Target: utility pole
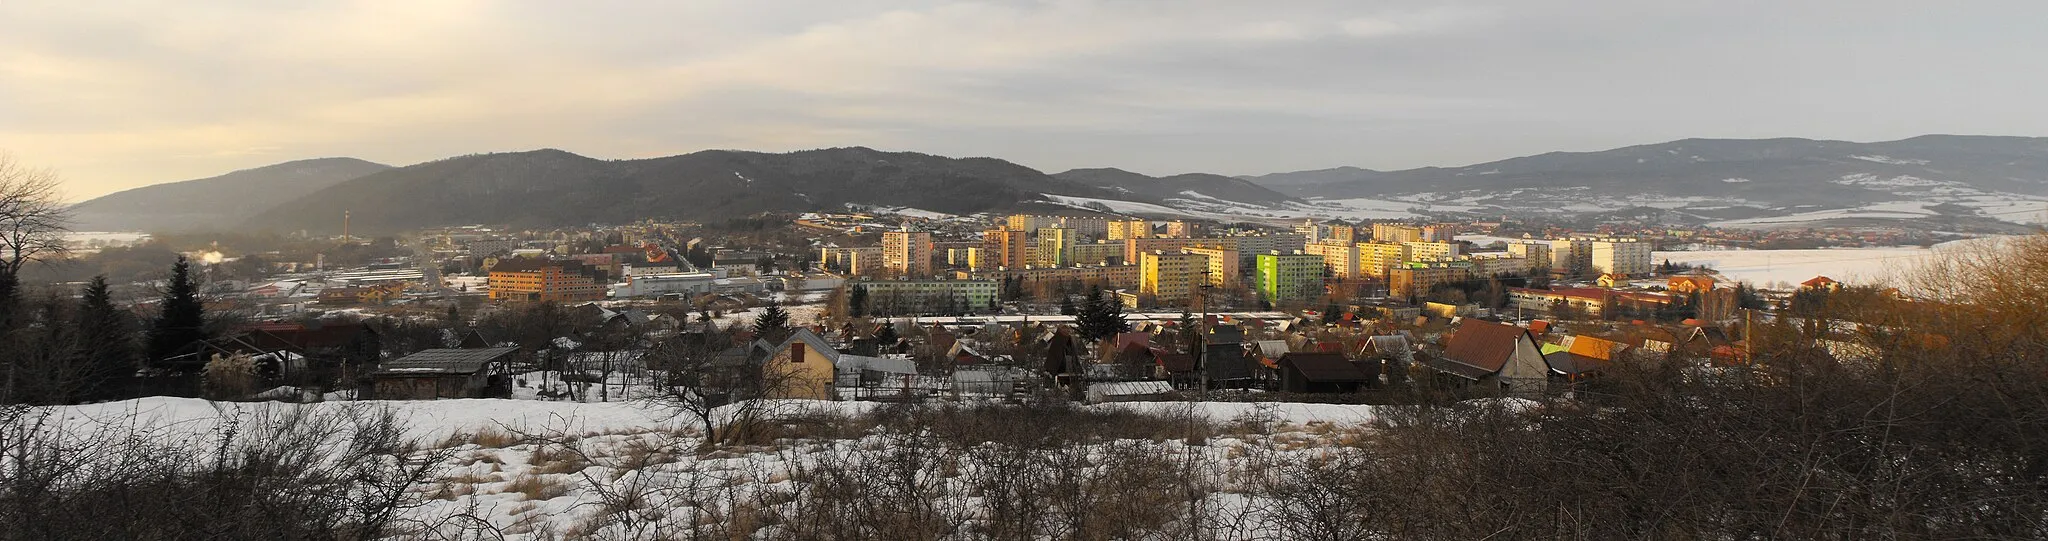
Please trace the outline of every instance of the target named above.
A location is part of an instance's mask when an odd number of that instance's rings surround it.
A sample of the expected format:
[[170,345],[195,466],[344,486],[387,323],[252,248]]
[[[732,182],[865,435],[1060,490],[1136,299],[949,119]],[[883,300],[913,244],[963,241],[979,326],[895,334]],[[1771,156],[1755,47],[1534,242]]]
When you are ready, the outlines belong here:
[[1200,316],[1196,322],[1196,330],[1191,346],[1199,376],[1200,393],[1205,397],[1210,385],[1209,371],[1206,362],[1206,335],[1208,331],[1207,318],[1208,314],[1207,303],[1207,296],[1212,287],[1208,280],[1209,272],[1205,270],[1201,272],[1204,281],[1196,287],[1195,296],[1199,305]]

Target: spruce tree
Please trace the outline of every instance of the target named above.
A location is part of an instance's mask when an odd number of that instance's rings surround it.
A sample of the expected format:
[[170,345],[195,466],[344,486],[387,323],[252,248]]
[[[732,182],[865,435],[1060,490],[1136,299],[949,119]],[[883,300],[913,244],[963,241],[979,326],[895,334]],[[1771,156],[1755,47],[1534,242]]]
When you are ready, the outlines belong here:
[[204,326],[204,308],[197,295],[197,286],[190,274],[189,263],[182,254],[172,266],[172,275],[160,307],[160,312],[148,334],[148,352],[150,360],[160,363],[194,343],[208,338]]
[[852,316],[857,317],[865,315],[868,301],[868,291],[866,287],[861,285],[856,285],[851,288],[848,297],[848,305],[849,311]]
[[19,316],[20,306],[18,279],[12,272],[7,272],[4,262],[0,262],[0,336],[16,328],[21,319],[26,319]]
[[89,388],[87,392],[92,398],[109,399],[121,398],[119,383],[123,378],[133,375],[137,367],[136,349],[128,315],[113,306],[105,275],[95,276],[82,293],[81,305],[76,314],[77,335],[87,368]]
[[1184,310],[1180,316],[1177,330],[1181,344],[1186,353],[1193,354],[1197,353],[1201,346],[1199,342],[1201,337],[1199,323],[1192,314]]
[[1095,341],[1111,337],[1130,330],[1130,324],[1124,319],[1121,302],[1106,299],[1103,291],[1099,287],[1092,289],[1077,317],[1077,329],[1083,338],[1090,341]]
[[757,336],[772,342],[779,342],[790,332],[790,316],[779,304],[770,304],[754,322],[754,330]]

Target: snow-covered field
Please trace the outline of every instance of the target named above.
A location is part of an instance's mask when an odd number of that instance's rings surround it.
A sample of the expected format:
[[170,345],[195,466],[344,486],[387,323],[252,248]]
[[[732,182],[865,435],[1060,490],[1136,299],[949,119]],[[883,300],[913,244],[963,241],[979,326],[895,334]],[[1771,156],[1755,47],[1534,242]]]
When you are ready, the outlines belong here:
[[1653,261],[1698,264],[1711,267],[1727,278],[1766,287],[1796,284],[1817,276],[1826,276],[1836,280],[1852,283],[1879,281],[1895,278],[1912,271],[1922,262],[1934,255],[1948,243],[1934,248],[1907,247],[1777,250],[1662,251],[1653,253]]
[[[604,539],[635,539],[727,523],[746,506],[795,506],[797,499],[780,496],[817,488],[818,476],[890,465],[893,457],[956,460],[944,476],[916,467],[929,496],[947,498],[950,505],[973,505],[976,483],[1000,481],[979,470],[979,451],[931,448],[944,442],[928,430],[909,433],[857,432],[703,452],[694,418],[638,402],[598,404],[517,400],[377,401],[306,404],[262,403],[214,403],[196,399],[149,398],[111,403],[54,408],[60,429],[82,436],[106,427],[158,441],[180,441],[203,448],[231,424],[264,423],[290,407],[358,414],[363,406],[392,408],[409,436],[427,446],[416,456],[435,457],[432,480],[413,489],[419,505],[403,507],[401,523],[428,529],[488,526],[490,539],[553,539],[576,533]],[[1158,402],[1088,406],[1170,415],[1159,419],[1207,419],[1215,429],[1202,439],[1144,437],[1075,443],[1053,451],[1114,465],[1142,457],[1191,457],[1185,475],[1201,476],[1203,483],[1240,484],[1259,457],[1310,457],[1354,440],[1375,417],[1373,406],[1276,403]],[[826,413],[849,419],[882,406],[871,402],[777,401],[770,408],[779,415]],[[1217,525],[1222,537],[1270,537],[1271,524],[1241,519]],[[1212,505],[1242,509],[1250,495],[1218,489],[1204,497]],[[469,539],[479,532],[436,531]]]
[[1786,215],[1722,221],[1709,223],[1712,227],[1762,227],[1792,225],[1834,219],[1869,218],[1887,218],[1894,219],[1934,217],[1939,213],[1929,210],[1924,207],[1937,203],[1921,202],[1891,202],[1846,209],[1835,209],[1797,213]]

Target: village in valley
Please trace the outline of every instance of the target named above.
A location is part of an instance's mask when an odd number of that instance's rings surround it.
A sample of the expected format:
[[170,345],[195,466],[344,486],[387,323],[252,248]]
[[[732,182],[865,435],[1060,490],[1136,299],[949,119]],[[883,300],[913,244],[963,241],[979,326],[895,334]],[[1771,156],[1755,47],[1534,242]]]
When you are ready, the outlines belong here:
[[[403,239],[338,239],[342,243],[389,244],[394,255],[354,267],[324,268],[323,261],[271,262],[272,274],[204,283],[209,309],[241,314],[246,322],[180,348],[160,370],[165,382],[197,383],[186,376],[222,359],[251,359],[261,377],[246,387],[264,397],[292,400],[484,398],[623,402],[660,393],[677,361],[734,371],[804,371],[762,397],[868,401],[1013,400],[1048,394],[1080,401],[1267,400],[1368,404],[1414,400],[1418,389],[1446,397],[1533,396],[1564,392],[1611,364],[1634,358],[1677,356],[1720,365],[1746,362],[1748,326],[1776,317],[1802,291],[1832,291],[1842,284],[1822,275],[1788,288],[1737,281],[1706,267],[1657,259],[1666,247],[1739,246],[1766,240],[1747,233],[1599,226],[1580,231],[1509,221],[1412,222],[1305,219],[1267,223],[1148,218],[1082,209],[967,217],[900,211],[768,215],[724,224],[659,223],[538,231],[472,226],[424,230]],[[1823,232],[1810,236],[1839,243],[1884,242],[1896,236]],[[691,356],[665,349],[687,342]]]

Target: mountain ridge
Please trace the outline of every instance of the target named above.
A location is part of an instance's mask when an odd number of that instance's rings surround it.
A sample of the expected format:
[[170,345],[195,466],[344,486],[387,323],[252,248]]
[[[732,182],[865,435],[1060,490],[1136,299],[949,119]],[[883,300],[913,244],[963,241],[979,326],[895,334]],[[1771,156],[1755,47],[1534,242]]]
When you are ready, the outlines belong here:
[[178,231],[231,226],[282,203],[339,183],[391,168],[387,165],[351,157],[328,157],[297,160],[239,170],[211,177],[149,185],[108,194],[71,205],[73,229],[83,231]]
[[714,220],[768,211],[809,211],[843,209],[846,203],[906,206],[954,214],[981,212],[1036,198],[1042,193],[1107,198],[1118,196],[1109,190],[1072,183],[995,157],[953,158],[912,152],[891,152],[862,147],[841,147],[780,153],[716,149],[656,158],[606,161],[553,149],[463,156],[394,169],[348,181],[273,208],[250,219],[246,225],[258,228],[319,231],[337,230],[341,210],[349,211],[362,231],[391,231],[438,225],[481,223],[544,226],[626,221],[649,218]]

